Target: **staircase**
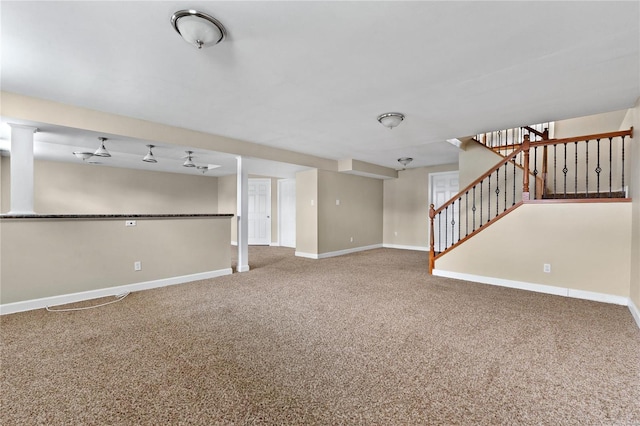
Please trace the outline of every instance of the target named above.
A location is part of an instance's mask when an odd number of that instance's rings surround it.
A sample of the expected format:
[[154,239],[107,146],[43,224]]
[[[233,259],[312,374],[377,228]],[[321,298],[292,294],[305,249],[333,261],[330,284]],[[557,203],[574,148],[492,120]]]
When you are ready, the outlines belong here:
[[582,202],[599,202],[626,199],[628,192],[628,172],[625,168],[625,151],[634,129],[559,139],[550,139],[549,122],[535,126],[529,126],[478,135],[470,143],[482,144],[502,157],[494,166],[437,209],[432,203],[429,210],[430,224],[430,250],[429,273],[434,269],[436,260],[445,253],[459,245],[499,219],[525,203]]

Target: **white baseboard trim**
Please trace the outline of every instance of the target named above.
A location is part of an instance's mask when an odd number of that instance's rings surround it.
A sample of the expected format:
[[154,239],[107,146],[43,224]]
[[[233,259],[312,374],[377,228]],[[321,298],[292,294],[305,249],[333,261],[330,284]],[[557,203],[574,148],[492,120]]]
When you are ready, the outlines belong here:
[[295,255],[296,257],[300,257],[312,259],[319,259],[318,254],[295,251]]
[[155,280],[124,285],[68,294],[29,300],[0,305],[0,315],[8,314],[38,309],[44,308],[48,306],[56,306],[109,296],[113,296],[128,292],[132,292],[156,288],[185,283],[199,280],[208,279],[231,274],[233,270],[230,268],[224,269]]
[[279,242],[272,242],[271,241],[270,246],[274,247],[278,247],[280,246]]
[[237,272],[246,272],[250,270],[250,269],[249,265],[238,265],[236,268]]
[[375,244],[373,245],[358,247],[342,250],[330,252],[322,253],[318,255],[320,259],[339,256],[369,250],[381,248],[384,246],[381,244]]
[[313,259],[322,259],[326,258],[339,256],[357,252],[375,249],[384,247],[382,244],[377,244],[373,245],[357,247],[343,250],[336,251],[317,254],[296,251],[295,254],[297,257],[301,257]]
[[233,246],[237,246],[237,244],[238,246],[237,241],[231,241],[231,245]]
[[536,292],[601,302],[626,306],[629,304],[629,298],[625,297],[601,293],[585,291],[553,286],[489,277],[434,269],[432,272],[433,275],[492,285],[525,290]]
[[628,305],[628,307],[638,327],[640,328],[640,311],[633,301],[629,298]]
[[407,250],[421,251],[428,252],[430,247],[422,246],[400,245],[394,244],[383,244],[383,247],[386,248],[398,249]]

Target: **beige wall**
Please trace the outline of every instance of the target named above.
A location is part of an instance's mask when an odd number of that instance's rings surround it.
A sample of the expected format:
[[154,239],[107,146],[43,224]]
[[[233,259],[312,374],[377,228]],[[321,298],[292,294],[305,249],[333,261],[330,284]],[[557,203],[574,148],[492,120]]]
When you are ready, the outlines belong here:
[[[125,219],[109,220],[60,220],[30,219],[24,220],[4,219],[0,221],[0,231],[3,237],[0,243],[2,253],[0,278],[2,290],[0,300],[3,304],[132,284],[230,268],[229,232],[230,218],[183,219],[137,219],[136,227],[124,227]],[[133,263],[140,260],[142,271],[134,271]]]
[[554,125],[554,136],[556,139],[567,138],[577,136],[622,130],[627,130],[621,127],[627,113],[627,109],[622,110],[571,119],[556,121]]
[[[632,203],[601,203],[575,204],[527,204],[522,206],[435,261],[436,269],[448,271],[608,294],[629,297],[631,234],[630,236]],[[546,263],[551,264],[552,273],[544,273],[542,266]]]
[[621,125],[621,130],[634,126],[634,137],[631,141],[631,151],[629,154],[631,174],[630,183],[630,195],[632,199],[631,241],[630,282],[630,297],[636,307],[640,309],[640,149],[638,133],[640,132],[640,97],[634,107],[628,111]]
[[[218,190],[217,177],[194,176],[172,173],[168,173],[48,161],[34,161],[34,208],[37,214],[153,214],[184,213],[218,213],[217,194]],[[10,158],[2,157],[2,178],[3,214],[9,210],[10,180]]]
[[399,245],[427,249],[429,245],[429,174],[457,170],[458,164],[415,168],[397,172],[399,178],[384,180],[383,185],[384,198],[383,207],[383,243],[389,245]]
[[318,169],[307,170],[296,174],[296,252],[312,254],[318,254],[318,211],[317,207],[318,199]]
[[4,184],[3,183],[4,179],[3,172],[3,166],[2,168],[3,162],[3,157],[0,157],[0,213],[5,212],[4,207],[4,199],[3,201],[5,191],[3,189]]
[[[235,215],[237,214],[237,179],[236,175],[230,175],[228,176],[223,176],[218,178],[218,213],[231,213]],[[237,243],[237,215],[231,220],[230,237],[232,242]]]
[[480,176],[494,166],[504,158],[498,154],[478,143],[473,141],[468,141],[463,146],[463,150],[460,151],[458,163],[459,169],[459,179],[460,189],[462,189],[474,181]]
[[10,157],[0,157],[0,213],[7,213],[10,209],[9,201],[10,201]]
[[[383,185],[382,180],[328,171],[318,170],[318,250],[319,254],[373,245],[382,244],[383,211]],[[337,200],[341,201],[339,205],[335,205]]]

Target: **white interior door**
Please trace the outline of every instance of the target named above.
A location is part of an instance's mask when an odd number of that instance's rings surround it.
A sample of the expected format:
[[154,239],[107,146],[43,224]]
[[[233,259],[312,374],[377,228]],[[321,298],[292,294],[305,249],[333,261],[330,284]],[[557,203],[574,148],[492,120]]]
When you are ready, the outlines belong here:
[[296,248],[296,183],[295,179],[283,179],[278,181],[278,215],[279,245],[282,246]]
[[270,245],[271,241],[271,179],[248,179],[248,244],[253,245]]
[[[457,222],[459,217],[458,212],[458,203],[455,203],[453,207],[448,209],[434,219],[434,246],[436,252],[441,251],[450,246],[458,240],[458,227]],[[455,172],[447,172],[430,174],[431,186],[430,184],[431,198],[436,210],[459,192],[459,174],[456,170]]]

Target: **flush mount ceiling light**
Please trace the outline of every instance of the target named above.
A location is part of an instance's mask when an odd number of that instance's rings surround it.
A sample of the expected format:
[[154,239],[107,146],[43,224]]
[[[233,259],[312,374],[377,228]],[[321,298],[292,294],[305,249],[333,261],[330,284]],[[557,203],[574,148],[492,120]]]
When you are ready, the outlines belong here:
[[186,160],[183,165],[185,167],[196,167],[195,163],[193,162],[192,157],[193,151],[185,151],[187,154],[187,156],[182,158],[186,158]]
[[148,153],[144,156],[143,161],[146,162],[153,163],[157,163],[157,161],[154,157],[151,149],[155,147],[155,145],[149,144],[147,145],[146,145],[149,149]]
[[90,152],[75,151],[74,150],[73,155],[80,159],[85,160],[86,160],[93,156],[94,154]]
[[402,166],[406,168],[406,167],[409,163],[413,161],[413,158],[409,157],[402,157],[397,160],[397,161],[402,164]]
[[203,47],[212,46],[217,44],[224,40],[227,34],[226,30],[222,24],[216,19],[209,15],[195,10],[181,10],[174,13],[170,20],[173,27],[182,37],[188,43],[194,45],[199,49]]
[[111,157],[111,155],[107,150],[105,147],[104,143],[107,139],[107,138],[101,137],[97,138],[101,141],[101,145],[100,146],[95,152],[93,155],[99,157]]
[[404,115],[400,113],[390,112],[392,113],[386,113],[381,115],[376,118],[381,124],[390,129],[399,125],[404,119]]

